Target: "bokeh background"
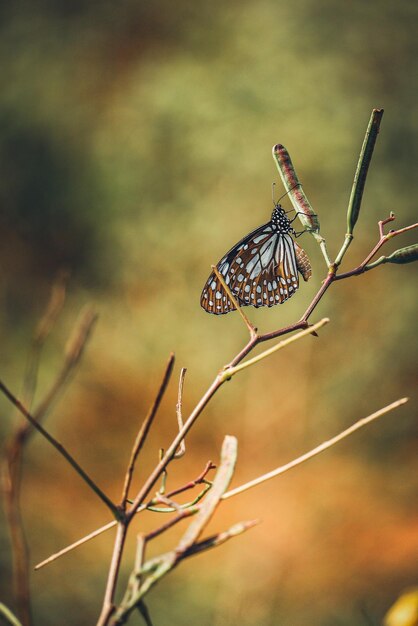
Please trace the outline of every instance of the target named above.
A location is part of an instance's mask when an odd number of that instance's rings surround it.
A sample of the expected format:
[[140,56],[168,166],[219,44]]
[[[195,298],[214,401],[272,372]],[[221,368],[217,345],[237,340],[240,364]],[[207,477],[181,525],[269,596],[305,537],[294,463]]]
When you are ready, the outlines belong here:
[[[326,0],[204,2],[199,0],[21,2],[1,6],[0,147],[0,376],[18,393],[33,332],[58,271],[70,272],[66,306],[44,351],[37,398],[41,398],[61,366],[63,348],[82,307],[90,302],[101,316],[78,374],[46,423],[112,498],[118,496],[133,436],[154,395],[170,350],[176,351],[176,372],[139,468],[137,485],[157,460],[159,447],[167,445],[175,431],[176,381],[181,366],[187,366],[184,412],[188,414],[216,373],[245,344],[246,332],[237,315],[209,316],[199,306],[200,291],[211,267],[244,234],[268,219],[271,209],[271,183],[278,180],[270,149],[278,141],[287,147],[322,226],[331,254],[337,253],[345,231],[345,212],[358,154],[372,107],[386,109],[353,243],[343,269],[350,269],[362,260],[377,240],[377,221],[395,210],[398,228],[415,221],[418,118],[415,65],[417,4],[407,0],[339,3]],[[196,476],[209,458],[216,460],[226,432],[239,438],[239,461],[234,485],[246,481],[291,459],[391,401],[410,394],[411,403],[290,474],[225,503],[210,527],[216,532],[241,519],[262,518],[260,526],[215,551],[186,562],[149,595],[148,605],[156,625],[324,626],[378,624],[401,590],[415,582],[418,535],[413,497],[417,473],[414,464],[416,268],[390,265],[332,287],[312,319],[327,315],[332,320],[319,339],[307,339],[240,375],[220,391],[188,438],[186,457],[170,469],[169,487]],[[23,508],[33,564],[109,520],[107,511],[49,445],[36,436],[28,447],[24,469]],[[99,612],[112,545],[110,533],[32,576],[35,623],[44,626],[94,624]],[[313,278],[283,307],[248,312],[264,332],[297,320],[324,278],[325,266],[312,237],[299,239],[313,261]],[[1,513],[1,599],[12,606],[9,537]],[[10,435],[16,416],[2,397],[1,441]],[[172,548],[180,529],[164,536],[150,553]],[[415,242],[414,232],[392,242],[387,251]],[[127,576],[133,563],[134,538],[127,549],[123,573]],[[140,528],[149,528],[161,522],[149,515]]]

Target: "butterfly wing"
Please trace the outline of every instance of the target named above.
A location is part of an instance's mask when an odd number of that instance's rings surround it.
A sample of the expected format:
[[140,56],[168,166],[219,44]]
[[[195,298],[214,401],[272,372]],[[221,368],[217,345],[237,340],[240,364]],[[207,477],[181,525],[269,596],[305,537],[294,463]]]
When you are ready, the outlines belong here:
[[[222,274],[227,285],[236,296],[236,285],[239,284],[238,277],[242,280],[240,268],[244,266],[243,257],[248,256],[248,251],[254,248],[257,241],[263,242],[270,237],[272,233],[271,224],[269,223],[261,226],[250,233],[231,248],[228,252],[217,265],[218,271]],[[207,281],[201,295],[200,304],[207,312],[217,314],[225,314],[236,309],[214,272],[212,272]],[[240,304],[246,304],[241,301]]]
[[[229,288],[238,300],[241,306],[268,307],[283,303],[293,295],[299,286],[298,273],[298,266],[295,243],[290,235],[277,232],[270,222],[253,231],[240,241],[222,258],[217,267]],[[201,306],[207,311],[214,314],[225,314],[236,309],[214,272],[210,276],[202,292],[201,299]]]
[[282,303],[291,297],[299,285],[296,262],[294,242],[290,235],[273,231],[264,241],[257,241],[258,237],[253,240],[254,246],[249,248],[251,257],[243,256],[244,264],[241,268],[242,272],[237,276],[238,280],[233,287],[233,291],[238,297],[241,303],[245,305],[251,305],[257,308],[264,306],[270,307]]

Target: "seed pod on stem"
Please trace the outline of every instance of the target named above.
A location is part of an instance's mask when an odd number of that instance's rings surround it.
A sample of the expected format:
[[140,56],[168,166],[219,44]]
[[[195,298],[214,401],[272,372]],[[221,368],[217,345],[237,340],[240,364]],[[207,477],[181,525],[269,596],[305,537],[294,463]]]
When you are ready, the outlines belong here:
[[366,265],[366,270],[372,269],[377,266],[385,263],[404,264],[410,263],[418,260],[418,244],[414,244],[412,245],[398,249],[388,256],[383,256],[378,259],[372,263]]
[[313,233],[319,233],[320,227],[319,220],[307,198],[299,181],[289,154],[284,146],[280,144],[276,144],[273,148],[273,157],[277,166],[284,186],[289,195],[291,201],[294,208],[297,213],[300,220],[305,229]]

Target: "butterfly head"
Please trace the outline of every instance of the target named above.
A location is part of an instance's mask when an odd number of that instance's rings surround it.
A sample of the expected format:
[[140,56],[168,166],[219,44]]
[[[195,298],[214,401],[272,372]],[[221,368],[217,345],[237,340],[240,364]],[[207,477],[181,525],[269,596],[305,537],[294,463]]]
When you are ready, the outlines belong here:
[[291,223],[286,214],[283,208],[280,204],[276,204],[272,214],[271,222],[274,230],[276,230],[281,234],[286,234],[294,231],[292,227]]

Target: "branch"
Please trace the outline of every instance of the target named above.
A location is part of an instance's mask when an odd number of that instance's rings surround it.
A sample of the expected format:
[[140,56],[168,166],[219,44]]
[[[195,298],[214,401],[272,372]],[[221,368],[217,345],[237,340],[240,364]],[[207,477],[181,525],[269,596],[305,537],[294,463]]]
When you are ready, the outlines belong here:
[[[178,424],[179,432],[183,428],[182,407],[183,390],[184,386],[184,381],[187,370],[186,368],[182,368],[180,374],[178,394],[178,400],[176,406],[176,412]],[[185,440],[183,439],[180,444],[178,449],[174,456],[175,459],[179,459],[184,455],[186,451]]]
[[[198,512],[179,542],[175,550],[161,557],[158,566],[143,582],[135,595],[131,596],[127,602],[121,604],[111,621],[113,625],[124,623],[128,615],[139,603],[154,584],[176,566],[186,553],[197,541],[212,517],[220,501],[222,495],[226,490],[231,481],[235,466],[237,455],[237,441],[235,437],[226,436],[223,443],[219,468],[215,477],[212,488],[205,500],[198,508]],[[172,521],[174,523],[185,517],[187,512],[183,512]],[[171,525],[167,523],[161,532]],[[193,515],[192,510],[187,515]]]
[[4,619],[10,626],[23,626],[21,622],[18,619],[10,610],[7,606],[0,602],[0,617]]
[[20,412],[34,427],[39,432],[40,432],[67,461],[86,483],[106,505],[116,517],[119,515],[117,508],[113,503],[95,483],[82,468],[61,443],[57,440],[33,417],[16,397],[11,392],[1,380],[0,382],[0,390]]
[[360,275],[374,268],[383,263],[389,262],[401,264],[411,262],[417,260],[417,244],[400,249],[396,251],[388,257],[382,257],[373,263],[370,263],[371,259],[373,258],[386,242],[395,237],[408,231],[418,228],[418,222],[397,230],[391,230],[385,235],[383,228],[385,224],[394,220],[395,216],[392,212],[389,217],[378,222],[379,231],[380,237],[377,243],[361,264],[352,270],[344,273],[339,274],[334,276],[333,280],[340,280],[354,276]]
[[242,308],[238,300],[233,293],[225,281],[223,276],[216,266],[212,265],[211,267],[230,299],[233,304],[243,320],[249,332],[251,339],[255,339],[257,335],[257,330],[247,317]]
[[255,357],[235,366],[224,369],[222,376],[224,380],[229,380],[232,376],[246,368],[260,361],[281,349],[308,335],[314,334],[318,330],[330,321],[328,318],[323,318],[322,320],[310,327],[297,333],[289,338],[282,341],[269,349],[266,350]]
[[[74,543],[67,546],[58,552],[52,555],[43,561],[37,564],[34,569],[37,570],[57,559],[101,534],[113,528],[117,525],[117,521],[114,520],[92,532]],[[168,495],[168,497],[172,497],[187,490],[194,488],[198,484],[206,483],[205,489],[192,501],[183,506],[192,506],[197,503],[211,486],[205,478],[208,472],[216,467],[211,461],[209,461],[200,475],[194,480],[187,483],[183,486],[172,491]],[[144,505],[138,509],[138,513],[147,509],[154,510],[153,506],[154,500],[151,500],[148,504]]]
[[136,461],[139,454],[144,444],[149,431],[159,407],[164,394],[169,382],[174,364],[175,358],[173,352],[169,358],[158,393],[147,415],[144,420],[136,437],[135,441],[126,473],[125,478],[121,501],[121,507],[125,507]]
[[[28,626],[32,623],[29,578],[29,557],[22,517],[20,502],[23,450],[32,426],[24,420],[19,419],[19,424],[5,446],[5,457],[2,466],[2,478],[6,520],[9,528],[13,566],[13,589],[17,607],[24,626]],[[25,404],[30,408],[36,390],[40,357],[44,343],[52,328],[62,308],[65,298],[65,279],[62,273],[52,285],[50,297],[45,310],[39,322],[33,335],[31,348],[28,357],[22,387],[22,397]]]
[[125,514],[126,506],[126,500],[131,482],[134,468],[136,460],[143,446],[166,389],[169,382],[174,363],[174,354],[172,353],[169,358],[159,390],[152,406],[140,429],[133,447],[125,478],[120,509],[123,514],[118,521],[118,526],[107,581],[101,614],[97,626],[106,624],[114,609],[113,601],[127,532],[131,519]]
[[[200,553],[201,552],[221,545],[229,539],[243,533],[259,523],[259,520],[249,520],[235,524],[228,529],[194,544],[186,551],[181,555],[181,560]],[[167,553],[156,557],[144,563],[141,574],[147,574],[153,572],[170,553]]]
[[[170,455],[174,455],[184,437],[200,414],[222,383],[218,378],[224,376],[224,372],[238,365],[254,348],[259,343],[284,335],[299,329],[306,329],[308,325],[308,319],[328,289],[335,280],[339,280],[363,273],[370,268],[366,264],[383,244],[379,242],[361,265],[350,272],[338,275],[336,273],[336,267],[332,268],[328,275],[302,317],[300,321],[272,332],[251,337],[246,345],[221,372],[213,382],[194,409],[189,418],[158,465],[150,476],[137,497],[129,515],[134,515],[135,511],[140,512],[147,507],[140,503],[146,496],[159,476],[171,459]],[[111,522],[60,551],[37,565],[34,569],[38,569],[86,542],[103,532],[116,525],[116,522]],[[386,220],[382,220],[379,224],[379,231],[384,239],[383,243],[394,236],[418,227],[418,223],[396,231],[391,231],[387,235],[383,234],[382,228]],[[412,251],[415,256],[415,246]]]
[[265,482],[282,474],[305,462],[311,458],[323,452],[370,423],[375,420],[406,403],[409,398],[402,398],[379,410],[365,418],[361,419],[354,424],[331,439],[324,442],[310,451],[288,463],[271,471],[228,492],[223,495],[222,499],[227,499]]
[[[26,420],[19,424],[7,444],[3,466],[3,481],[6,517],[9,527],[12,547],[14,591],[19,612],[24,626],[28,626],[32,623],[29,581],[29,557],[20,509],[20,499],[22,464],[24,447],[35,430],[32,424]],[[39,362],[43,346],[64,304],[66,275],[60,274],[52,288],[49,301],[33,335],[32,347],[29,353],[23,385],[22,397],[26,406],[30,407],[36,390]],[[34,413],[34,417],[38,423],[43,419],[60,393],[80,360],[81,354],[97,316],[89,310],[83,317],[81,323],[77,324],[69,349],[67,349],[63,367],[60,373]]]

